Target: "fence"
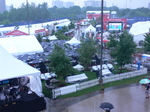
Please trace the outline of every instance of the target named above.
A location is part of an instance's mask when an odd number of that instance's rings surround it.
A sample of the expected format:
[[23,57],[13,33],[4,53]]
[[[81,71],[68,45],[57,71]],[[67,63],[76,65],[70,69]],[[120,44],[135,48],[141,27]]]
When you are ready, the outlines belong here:
[[[53,98],[56,98],[58,96],[67,94],[71,93],[87,88],[94,86],[99,84],[99,79],[96,79],[92,80],[84,82],[71,85],[55,89],[52,90],[53,96]],[[126,73],[119,74],[112,76],[107,77],[103,77],[103,83],[106,83],[115,81],[124,79],[137,76],[142,75],[147,73],[147,69],[145,68],[143,68],[143,69],[130,72]]]

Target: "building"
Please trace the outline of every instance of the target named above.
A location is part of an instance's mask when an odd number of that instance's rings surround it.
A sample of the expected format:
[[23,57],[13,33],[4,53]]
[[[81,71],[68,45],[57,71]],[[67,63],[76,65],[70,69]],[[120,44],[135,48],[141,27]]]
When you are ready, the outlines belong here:
[[[103,28],[104,30],[113,31],[121,31],[126,29],[127,27],[127,19],[123,18],[115,18],[116,13],[117,14],[115,11],[109,12],[111,11],[103,11]],[[86,19],[90,19],[94,20],[93,19],[98,21],[100,24],[101,12],[102,11],[87,11],[86,14]],[[96,28],[99,29],[99,27]]]
[[0,13],[4,13],[2,12],[6,11],[6,7],[5,0],[0,0]]
[[[101,7],[101,1],[95,0],[88,0],[90,1],[85,1],[84,3],[84,7],[89,7],[87,6],[96,7]],[[104,8],[106,5],[106,1],[104,1]]]
[[67,8],[74,6],[74,2],[67,1],[69,2],[64,2],[64,7]]
[[150,4],[149,2],[148,7],[150,10]]
[[63,8],[63,1],[57,0],[53,0],[52,3],[52,7],[56,6],[58,8]]

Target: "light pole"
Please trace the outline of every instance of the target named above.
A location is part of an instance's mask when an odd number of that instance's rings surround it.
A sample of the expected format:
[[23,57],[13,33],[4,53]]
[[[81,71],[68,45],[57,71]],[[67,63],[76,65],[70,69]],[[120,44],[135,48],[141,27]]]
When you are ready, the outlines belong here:
[[28,0],[26,0],[27,13],[27,17],[28,25],[28,33],[30,36],[30,31],[29,18],[29,13],[28,4]]
[[101,47],[100,52],[101,50],[100,61],[100,74],[99,83],[101,87],[103,83],[102,74],[102,58],[103,44],[103,0],[101,0]]

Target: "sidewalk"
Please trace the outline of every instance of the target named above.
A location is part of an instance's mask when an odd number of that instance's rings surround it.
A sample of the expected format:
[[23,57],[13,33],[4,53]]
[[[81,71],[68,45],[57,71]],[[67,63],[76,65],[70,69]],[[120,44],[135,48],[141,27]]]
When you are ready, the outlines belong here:
[[96,91],[79,97],[68,98],[64,99],[59,99],[53,100],[46,98],[47,105],[47,109],[46,112],[105,112],[105,111],[99,108],[99,105],[104,102],[108,102],[114,105],[114,109],[111,110],[111,112],[150,112],[150,99],[146,99],[145,96],[145,88],[139,84],[133,84],[131,85],[127,85],[114,87],[106,88],[104,94],[100,93],[100,91]]

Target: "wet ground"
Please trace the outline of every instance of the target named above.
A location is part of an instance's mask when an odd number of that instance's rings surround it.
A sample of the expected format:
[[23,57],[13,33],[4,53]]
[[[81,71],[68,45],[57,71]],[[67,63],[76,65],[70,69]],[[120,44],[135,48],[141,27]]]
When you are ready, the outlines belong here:
[[145,96],[145,89],[142,85],[138,84],[133,84],[131,85],[120,86],[114,87],[106,88],[104,93],[100,93],[100,91],[96,91],[79,97],[75,97],[62,99],[57,99],[53,100],[48,98],[46,98],[47,106],[47,108],[45,112],[105,112],[105,111],[99,108],[99,105],[104,102],[108,102],[114,105],[114,109],[111,110],[111,112],[150,112],[150,99],[146,99]]

